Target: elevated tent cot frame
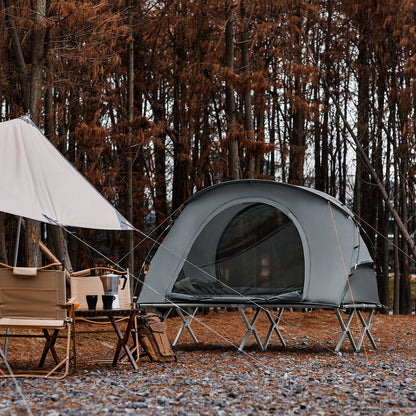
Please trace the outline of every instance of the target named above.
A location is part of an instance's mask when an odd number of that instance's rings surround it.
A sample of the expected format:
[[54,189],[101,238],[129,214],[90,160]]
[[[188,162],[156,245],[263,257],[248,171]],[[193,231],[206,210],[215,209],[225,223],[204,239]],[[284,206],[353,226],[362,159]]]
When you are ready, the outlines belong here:
[[[335,351],[339,350],[346,335],[355,351],[359,351],[366,335],[376,349],[376,346],[369,329],[374,312],[380,307],[373,261],[363,240],[358,226],[349,210],[333,197],[309,188],[261,180],[242,180],[222,183],[199,192],[188,200],[151,262],[138,301],[140,307],[166,309],[166,316],[174,309],[183,320],[173,345],[177,343],[184,330],[188,330],[196,343],[197,339],[190,326],[199,307],[235,306],[239,309],[248,330],[238,349],[243,350],[248,337],[253,334],[261,350],[267,349],[272,333],[276,333],[283,345],[284,341],[278,329],[283,310],[289,308],[330,309],[336,312],[342,332]],[[270,322],[270,329],[265,342],[261,342],[254,326],[261,311],[265,312]],[[360,338],[356,345],[349,328],[355,312],[362,326]],[[248,308],[253,308],[257,311],[251,323],[243,311]],[[192,308],[192,313],[185,319],[182,308]],[[348,315],[345,323],[341,317],[342,310]],[[275,316],[269,311],[274,308],[280,312]],[[363,311],[369,311],[368,319],[364,319]]]

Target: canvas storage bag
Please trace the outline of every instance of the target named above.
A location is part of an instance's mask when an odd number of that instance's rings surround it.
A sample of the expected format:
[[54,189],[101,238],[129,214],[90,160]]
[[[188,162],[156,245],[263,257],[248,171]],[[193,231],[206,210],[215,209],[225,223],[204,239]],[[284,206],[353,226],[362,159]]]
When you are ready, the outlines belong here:
[[138,339],[139,343],[151,361],[160,362],[170,362],[178,360],[173,352],[168,336],[166,332],[167,324],[160,319],[159,315],[152,313],[141,315],[137,318],[137,323]]

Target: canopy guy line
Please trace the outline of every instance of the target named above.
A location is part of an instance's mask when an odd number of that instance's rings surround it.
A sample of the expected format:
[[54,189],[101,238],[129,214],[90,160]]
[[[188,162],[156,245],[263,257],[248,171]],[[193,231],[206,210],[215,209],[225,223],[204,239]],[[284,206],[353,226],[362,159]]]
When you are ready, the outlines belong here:
[[[17,175],[20,180],[19,186],[21,185],[21,195],[25,196],[27,200],[26,209],[23,213],[20,207],[10,198],[5,199],[5,206],[3,211],[12,212],[34,219],[55,224],[53,221],[45,221],[45,218],[50,217],[67,227],[84,227],[90,229],[113,230],[131,230],[133,226],[128,226],[129,222],[95,189],[90,187],[93,186],[87,181],[82,176],[53,146],[51,147],[46,137],[42,136],[37,130],[32,130],[30,125],[20,120],[16,119],[9,122],[2,123],[5,140],[9,137],[8,134],[9,129],[15,131],[17,126],[19,126],[19,135],[13,139],[26,144],[31,143],[31,149],[29,153],[37,156],[30,165],[30,169],[24,169],[21,175]],[[33,181],[33,177],[48,178],[56,171],[62,172],[62,176],[58,177],[66,182],[70,180],[78,196],[75,200],[69,196],[71,195],[67,188],[63,189],[61,185],[62,180],[38,182],[42,192],[33,192],[33,186],[29,186]],[[332,303],[327,303],[325,298],[321,303],[318,299],[316,306],[338,308],[341,304],[342,300],[337,298],[334,290],[327,299],[332,299]],[[149,302],[152,298],[162,300],[167,305],[164,296],[170,297],[158,285],[154,285],[147,278],[147,282],[165,294],[163,295],[156,295],[144,286],[142,295],[149,294]],[[264,188],[269,186],[272,182],[270,181],[259,181],[261,190],[261,200],[267,199]],[[50,163],[45,163],[42,155],[46,152],[41,152],[42,146],[48,149],[51,153],[51,159]],[[300,280],[299,285],[295,284],[298,290],[292,294],[300,301],[301,290],[302,288]],[[179,260],[177,256],[169,255],[176,265],[183,264],[183,260]],[[238,293],[238,299],[245,299],[238,291],[228,289],[228,293]],[[308,298],[305,292],[308,288],[304,285],[304,295],[303,299],[310,299],[309,305],[313,303],[313,299]],[[290,194],[297,192],[294,187],[286,184]],[[235,193],[228,194],[227,189],[223,194],[225,200]],[[219,290],[222,292],[226,286],[222,283],[217,285]],[[249,304],[257,304],[250,300],[245,302],[244,309]],[[299,236],[294,235],[297,244],[302,242]],[[286,297],[276,296],[273,300],[278,301]],[[265,304],[262,299],[253,298],[258,302]],[[179,251],[174,245],[170,248],[174,251]],[[168,241],[164,240],[163,244],[169,247]],[[86,209],[91,206],[95,207],[93,211]],[[319,267],[314,269],[315,276],[319,270]],[[278,208],[279,204],[276,200],[274,206]],[[206,278],[204,279],[207,283],[212,279],[211,275],[211,279]],[[241,292],[246,293],[239,287],[236,288]],[[274,298],[269,298],[269,306]],[[309,190],[312,195],[320,192],[313,192]],[[307,235],[303,233],[303,238],[306,239]],[[247,185],[243,185],[242,189],[246,189]],[[57,198],[50,199],[53,194]],[[346,212],[346,210],[338,205],[338,207]],[[199,300],[195,296],[190,299]],[[311,261],[307,255],[306,261]],[[222,279],[212,281],[217,283]],[[225,182],[222,186],[229,186]],[[205,194],[209,189],[201,192]],[[279,188],[284,188],[282,183]],[[288,213],[293,212],[288,208]],[[299,280],[304,277],[299,275]],[[16,158],[19,156],[16,150]],[[302,252],[298,251],[300,257]],[[144,298],[143,305],[147,299]],[[332,197],[327,198],[332,201]],[[101,214],[97,216],[97,211]],[[180,251],[184,257],[184,252]],[[193,262],[199,264],[197,260]],[[211,270],[207,270],[215,275]],[[84,192],[80,192],[82,188]],[[293,214],[294,218],[298,218]],[[302,214],[304,218],[306,214]],[[239,286],[231,284],[235,287]]]
[[15,376],[5,355],[2,348],[0,346],[0,354],[2,357],[3,361],[6,366],[13,381],[15,386],[18,393],[22,399],[26,408],[27,412],[30,416],[34,416],[31,410],[27,399],[22,390],[20,386],[20,384]]
[[[70,232],[60,223],[64,223],[68,227],[73,226],[100,229],[120,229],[117,227],[122,226],[121,229],[132,229],[141,234],[145,237],[143,241],[149,239],[163,248],[163,245],[154,240],[151,236],[152,232],[149,236],[132,226],[126,219],[122,219],[118,216],[109,224],[105,224],[104,228],[102,222],[96,222],[94,215],[92,217],[85,216],[84,206],[94,206],[98,210],[98,206],[102,207],[103,211],[107,212],[111,208],[111,213],[115,208],[103,197],[98,192],[91,195],[90,188],[90,184],[86,185],[83,181],[78,182],[82,176],[78,171],[73,172],[73,166],[70,170],[70,164],[65,164],[68,168],[68,174],[72,176],[75,181],[79,184],[77,190],[79,195],[80,187],[85,187],[86,196],[87,198],[80,198],[81,204],[77,207],[81,210],[75,225],[71,217],[72,217],[76,207],[71,199],[71,216],[68,217],[59,215],[60,213],[55,211],[54,206],[45,208],[45,205],[39,206],[36,215],[32,214],[33,210],[32,204],[27,204],[31,207],[29,214],[31,215],[21,215],[24,216],[42,221],[47,218],[48,222],[56,225],[65,230],[91,249],[111,263],[119,267],[116,263],[101,253],[83,240],[77,237],[75,233]],[[235,293],[241,298],[256,306],[260,309],[266,311],[266,309],[262,306],[243,295],[243,294],[221,282],[224,287],[227,287]],[[39,140],[45,146],[52,149],[49,145],[49,143],[46,138],[43,139],[39,128],[35,126],[38,130],[35,135],[30,132],[29,137],[36,136],[34,139]],[[230,340],[219,334],[212,328],[197,319],[200,324],[218,336],[230,345],[235,346]],[[193,267],[197,268],[212,279],[218,282],[218,280],[207,272],[196,266],[184,258],[173,253],[173,255],[192,265]],[[59,164],[66,159],[61,155],[57,155],[53,160]],[[16,123],[20,123],[17,121],[11,121],[4,124],[5,128],[10,128]],[[183,310],[181,307],[170,300],[166,299],[173,306],[184,311],[185,314],[189,315],[187,311]],[[47,187],[47,195],[54,195],[54,187]],[[140,282],[140,283],[156,293],[158,292],[148,284],[144,282]],[[14,212],[16,207],[13,203],[5,212]],[[263,365],[261,362],[245,352],[243,353],[259,364]],[[21,189],[26,189],[25,185],[31,182],[25,179],[22,183]],[[140,281],[137,277],[126,271],[127,274],[137,281]],[[315,341],[317,342],[329,351],[334,352],[319,341]],[[55,213],[60,220],[52,220],[48,215],[54,217]],[[40,172],[44,166],[43,159],[39,166]],[[28,187],[30,195],[32,195],[33,187]],[[305,333],[294,326],[292,327],[297,331],[301,333]],[[27,138],[21,137],[18,137],[26,142],[28,142]],[[39,149],[39,145],[34,146],[34,149]],[[5,359],[3,350],[1,350],[1,354]],[[290,325],[287,321],[281,320],[289,325]],[[305,334],[310,339],[314,339],[308,335]],[[158,296],[165,297],[159,293],[158,293]],[[46,203],[52,203],[48,199]],[[66,196],[71,193],[65,192]],[[24,122],[28,123],[28,121],[23,119]],[[68,203],[63,205],[67,207]],[[26,176],[22,176],[22,178],[26,178]],[[62,188],[58,187],[58,191]],[[63,213],[67,213],[65,209]],[[67,200],[63,199],[64,203]],[[30,414],[31,414],[30,409],[28,409]],[[181,210],[182,206],[178,209]],[[33,123],[29,123],[31,126]],[[32,172],[32,176],[35,176]],[[91,200],[88,198],[91,196]]]
[[135,246],[135,247],[128,252],[117,262],[118,264],[122,262],[125,258],[133,252],[145,241],[160,228],[164,224],[173,216],[179,211],[180,213],[184,204],[183,204],[175,210],[148,234],[140,241]]
[[[111,322],[98,322],[94,320],[90,320],[85,318],[80,317],[76,317],[78,318],[76,319],[84,322],[91,323],[98,325],[111,325]],[[129,317],[125,318],[116,319],[115,322],[118,323],[130,319],[128,318]],[[80,333],[78,330],[77,333]]]
[[[147,287],[156,294],[163,295],[145,282],[140,282],[137,277],[133,275],[127,270],[116,264],[116,262],[106,256],[87,242],[78,237],[77,235],[69,230],[63,225],[54,220],[48,219],[61,228],[95,252],[100,255],[112,264],[117,266],[124,271],[129,274],[129,276],[138,281],[143,285]],[[320,341],[315,339],[292,324],[280,318],[280,320],[303,335],[312,340],[322,347],[345,361],[345,359],[342,355],[328,347]],[[228,339],[203,322],[199,318],[195,317],[194,318],[197,322],[231,346],[238,350],[238,346]],[[165,299],[171,306],[176,308],[190,317],[191,314],[173,301],[166,298]],[[149,239],[160,246],[165,248],[162,243],[160,243],[150,237],[132,225],[128,225],[135,231]],[[266,312],[265,308],[248,298],[244,295],[235,290],[233,291],[238,294],[243,298],[245,298],[257,307]],[[264,364],[243,350],[242,353],[263,367],[266,368]],[[214,280],[217,280],[207,272],[201,270]],[[173,253],[172,254],[187,262],[187,260]],[[266,311],[276,318],[279,316],[273,314],[269,311]]]
[[[330,213],[336,236],[338,246],[342,261],[343,266],[347,281],[350,294],[356,317],[357,322],[358,326],[360,325],[358,316],[357,311],[356,305],[353,294],[351,286],[349,277],[346,266],[344,257],[341,246],[337,229],[333,213],[332,208],[330,201],[328,201],[328,206]],[[367,362],[367,365],[369,362],[368,357],[366,349],[365,344],[363,346]]]
[[412,257],[387,237],[375,228],[361,217],[357,214],[352,211],[349,212],[356,217],[380,236],[381,237],[389,243],[399,251],[410,260],[413,262],[414,258]]
[[[250,303],[279,321],[283,322],[290,327],[309,339],[312,340],[325,349],[338,356],[341,356],[337,349],[333,350],[321,342],[282,318],[280,314],[276,314],[240,292],[234,288],[217,279],[205,270],[179,255],[174,252],[161,243],[149,237],[145,237],[150,239],[155,244],[163,248],[176,257],[194,267],[208,277],[222,284],[225,288],[229,289],[246,301]],[[191,314],[181,308],[172,301],[164,296],[164,299],[173,306],[185,312],[188,317],[191,317]],[[134,277],[134,278],[155,293],[161,295],[160,293],[150,286],[139,280],[138,278]],[[146,236],[143,232],[132,225],[129,225],[137,232]],[[354,311],[356,314],[357,310],[356,305],[354,303]],[[196,319],[200,323],[198,319],[192,316],[192,319]],[[345,262],[344,264],[344,269],[346,270]],[[357,316],[357,321],[359,326],[358,318]],[[337,317],[340,321],[340,316]]]
[[[144,268],[145,268],[146,262],[151,256],[152,251],[157,245],[156,243],[152,241],[152,246],[151,246],[149,251],[146,255],[143,262],[139,272],[138,276],[142,276]],[[169,232],[169,228],[170,228],[172,224],[169,224],[163,229],[161,233],[157,236],[155,241],[159,241],[159,240],[164,234]],[[135,282],[134,289],[135,293],[140,282],[141,284],[140,278],[137,278]],[[146,237],[142,239],[141,244],[145,241],[146,241],[147,237]],[[151,234],[152,233],[148,234],[151,235]]]
[[[323,87],[330,97],[334,104],[336,111],[341,118],[345,126],[352,138],[354,143],[346,137],[347,141],[360,158],[370,174],[373,180],[375,185],[380,193],[385,205],[393,217],[397,225],[402,236],[409,246],[415,259],[416,257],[416,246],[414,241],[400,217],[392,202],[383,184],[365,151],[359,138],[352,128],[340,106],[339,101],[329,87],[325,79],[323,79]],[[311,59],[313,64],[317,67],[319,67],[311,49],[307,46],[308,55]]]
[[[159,297],[144,286],[138,298],[138,303],[145,305],[160,304],[164,309],[167,305],[164,296],[183,304],[188,303],[254,303],[245,300],[232,289],[226,289],[225,283],[264,306],[286,304],[288,308],[302,307],[351,309],[349,296],[332,226],[321,227],[330,220],[327,211],[327,200],[331,201],[339,230],[342,235],[343,249],[348,268],[357,278],[351,280],[353,292],[357,285],[366,290],[357,305],[362,311],[365,305],[380,305],[374,272],[366,267],[373,262],[365,242],[349,212],[340,201],[317,190],[264,180],[240,180],[220,183],[199,192],[188,199],[182,215],[177,218],[164,239],[158,239],[166,247],[207,271],[218,280],[209,279],[206,273],[198,270],[163,248],[159,248],[154,255],[145,280],[164,295]],[[361,266],[354,269],[354,259],[357,255]]]
[[[205,270],[204,270],[183,257],[175,253],[161,243],[155,240],[150,237],[145,237],[150,239],[154,243],[158,245],[166,250],[176,257],[182,260],[188,264],[194,267],[203,273],[210,278],[222,284],[223,286],[232,291],[240,297],[263,311],[267,314],[268,312],[274,318],[279,318],[279,320],[285,323],[293,328],[303,335],[312,340],[320,345],[324,348],[336,355],[339,356],[338,352],[331,349],[321,342],[315,339],[289,323],[277,315],[271,312],[267,309],[234,288],[231,287],[225,283],[217,279]],[[133,277],[151,290],[158,295],[163,295],[155,290],[155,289],[141,281],[137,277]],[[171,300],[164,297],[171,305],[184,311],[184,310],[177,305]],[[147,235],[132,225],[130,226],[137,232],[145,236]],[[189,316],[191,316],[188,312],[184,312]],[[192,318],[195,319],[201,323],[197,318]]]
[[[117,265],[117,263],[86,242],[80,238],[74,233],[70,231],[64,226],[55,221],[55,225],[60,227],[79,241],[104,258],[108,261],[115,266],[117,266],[131,277],[136,280],[138,280],[138,278],[130,273],[129,271]],[[216,335],[221,339],[231,346],[238,350],[238,346],[229,340],[209,326],[197,318],[194,319],[207,329]],[[252,360],[257,364],[263,367],[268,371],[271,371],[262,362],[243,350],[242,352],[243,354],[248,357]],[[179,309],[187,315],[190,316],[190,314],[184,309],[170,300],[166,299],[171,305],[171,306]],[[146,285],[149,289],[160,295],[162,295],[150,286]],[[138,230],[133,226],[134,230],[139,232],[145,235],[144,233]],[[140,282],[144,285],[146,283]],[[277,376],[277,373],[273,374]]]

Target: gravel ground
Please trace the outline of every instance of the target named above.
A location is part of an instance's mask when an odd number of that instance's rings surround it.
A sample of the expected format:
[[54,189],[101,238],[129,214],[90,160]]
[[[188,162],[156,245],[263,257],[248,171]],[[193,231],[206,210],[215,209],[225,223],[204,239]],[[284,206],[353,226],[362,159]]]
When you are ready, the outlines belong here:
[[[304,312],[284,312],[281,332],[288,345],[284,349],[275,337],[267,352],[259,352],[251,336],[245,353],[239,353],[222,339],[196,322],[192,325],[200,341],[196,346],[185,333],[176,349],[179,362],[166,364],[151,363],[145,360],[140,363],[138,371],[132,371],[126,364],[114,369],[106,365],[91,362],[94,358],[111,357],[112,336],[109,332],[81,333],[92,328],[86,324],[78,325],[80,331],[78,345],[79,368],[77,374],[60,381],[33,379],[19,379],[20,395],[12,379],[0,380],[0,415],[26,414],[41,415],[119,415],[132,414],[155,415],[325,415],[338,414],[361,415],[416,415],[416,317],[376,315],[373,320],[372,331],[379,348],[375,351],[367,341],[365,351],[353,354],[350,345],[344,342],[341,357],[330,351],[336,344],[340,330],[334,313],[324,311]],[[211,312],[198,318],[234,343],[239,343],[246,329],[238,312]],[[180,324],[179,318],[168,319],[170,337],[174,336]],[[267,334],[268,325],[265,315],[257,325],[261,339]],[[11,345],[9,352],[10,361],[15,353]]]

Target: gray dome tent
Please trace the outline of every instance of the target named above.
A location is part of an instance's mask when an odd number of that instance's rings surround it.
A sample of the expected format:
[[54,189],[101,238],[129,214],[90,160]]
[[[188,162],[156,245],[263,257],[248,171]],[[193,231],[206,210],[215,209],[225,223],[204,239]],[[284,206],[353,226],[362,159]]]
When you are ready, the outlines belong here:
[[243,180],[221,183],[199,192],[186,201],[182,211],[153,258],[138,300],[139,305],[179,303],[252,303],[306,305],[337,307],[354,302],[379,305],[376,280],[372,260],[357,225],[348,209],[333,197],[312,189],[264,180]]

